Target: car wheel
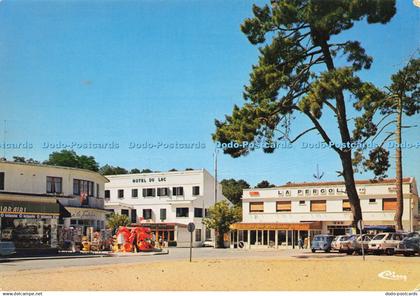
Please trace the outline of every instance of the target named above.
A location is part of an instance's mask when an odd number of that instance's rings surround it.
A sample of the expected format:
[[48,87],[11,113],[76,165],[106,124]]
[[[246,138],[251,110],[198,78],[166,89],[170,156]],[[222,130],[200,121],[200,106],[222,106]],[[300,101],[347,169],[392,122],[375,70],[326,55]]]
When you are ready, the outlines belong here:
[[316,250],[315,249],[311,249],[312,253],[315,253]]
[[404,252],[404,254],[403,252],[404,256],[408,257],[414,255],[410,252]]
[[328,249],[325,250],[326,253],[328,253],[332,250],[328,248]]
[[390,256],[394,255],[394,249],[388,249],[385,251],[386,255]]
[[345,253],[348,255],[352,255],[353,253],[353,251],[350,251],[350,250]]

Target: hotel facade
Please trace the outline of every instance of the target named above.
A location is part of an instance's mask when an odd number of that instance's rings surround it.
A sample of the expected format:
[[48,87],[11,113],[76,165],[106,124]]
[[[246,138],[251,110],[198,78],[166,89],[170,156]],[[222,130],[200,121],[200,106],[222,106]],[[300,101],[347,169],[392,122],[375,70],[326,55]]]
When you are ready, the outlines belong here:
[[58,249],[58,229],[72,227],[80,229],[85,234],[88,227],[92,227],[97,230],[103,229],[105,225],[106,213],[104,209],[104,184],[109,181],[99,173],[82,169],[35,164],[0,161],[0,240],[13,240],[17,250],[35,250]]
[[[206,214],[209,207],[215,204],[215,178],[204,169],[200,170],[192,170],[154,173],[114,175],[105,176],[111,181],[105,185],[105,208],[111,210],[116,213],[128,216],[132,224],[150,227],[157,239],[161,238],[170,245],[181,247],[189,246],[190,236],[187,230],[187,224],[191,222],[195,223],[195,230],[193,234],[193,243],[194,247],[202,246],[203,241],[213,239],[213,231],[206,228],[202,221]],[[221,185],[217,183],[217,201],[226,200],[222,193]]]
[[[352,226],[352,214],[349,201],[345,189],[344,182],[318,182],[316,183],[289,183],[279,187],[259,189],[248,189],[243,191],[242,205],[243,209],[243,221],[232,225],[231,240],[231,247],[251,248],[262,247],[296,247],[299,239],[310,241],[313,236],[320,233],[338,235],[352,233],[356,230]],[[395,179],[386,179],[374,183],[368,180],[355,181],[358,192],[362,209],[364,226],[374,226],[379,225],[394,226],[394,219],[396,204],[396,194]],[[403,178],[403,198],[404,202],[403,225],[405,231],[420,230],[419,217],[419,198],[415,178]]]

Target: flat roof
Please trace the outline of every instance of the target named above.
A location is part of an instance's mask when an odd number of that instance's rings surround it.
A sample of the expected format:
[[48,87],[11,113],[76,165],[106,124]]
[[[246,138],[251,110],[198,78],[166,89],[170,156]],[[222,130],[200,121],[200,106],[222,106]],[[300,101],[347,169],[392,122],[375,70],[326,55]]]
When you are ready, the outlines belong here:
[[107,178],[99,173],[91,170],[81,168],[71,167],[60,166],[50,165],[38,163],[29,163],[17,162],[0,160],[0,165],[3,163],[13,165],[30,166],[34,167],[47,168],[51,168],[68,170],[72,170],[90,173],[99,175],[100,176],[105,179],[106,182],[109,182],[108,178]]
[[172,175],[180,175],[194,173],[206,172],[208,173],[206,169],[203,168],[201,169],[185,170],[169,171],[155,172],[147,173],[123,174],[109,175],[105,175],[106,178],[121,178],[125,177],[130,178],[135,177],[157,175],[167,174]]
[[[326,181],[324,182],[302,182],[296,183],[290,182],[283,185],[267,188],[256,188],[244,189],[244,191],[248,191],[267,190],[290,188],[299,187],[325,186],[330,186],[345,185],[345,181]],[[396,178],[387,178],[389,179],[375,180],[371,180],[367,179],[363,180],[356,180],[355,183],[357,185],[364,185],[387,184],[396,184]],[[403,183],[413,183],[416,179],[412,177],[407,177],[403,179]]]

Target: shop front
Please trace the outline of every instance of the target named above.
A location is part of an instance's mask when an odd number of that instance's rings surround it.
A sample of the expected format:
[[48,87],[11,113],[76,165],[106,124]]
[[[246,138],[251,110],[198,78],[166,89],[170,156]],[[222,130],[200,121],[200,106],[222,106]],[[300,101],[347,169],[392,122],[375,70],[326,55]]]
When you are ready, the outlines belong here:
[[74,207],[66,206],[65,209],[69,212],[71,216],[64,219],[63,227],[66,228],[72,227],[81,229],[81,234],[86,235],[88,228],[92,228],[96,231],[104,230],[105,224],[106,216],[109,212],[105,210],[92,208]]
[[321,222],[302,222],[300,223],[236,223],[231,226],[230,239],[230,247],[233,248],[284,248],[297,248],[301,239],[305,248],[305,245],[307,247],[313,236],[320,233],[322,228]]
[[143,222],[130,225],[133,226],[146,227],[150,229],[156,240],[156,241],[160,241],[160,240],[169,246],[183,246],[187,243],[189,243],[189,237],[187,229],[187,225],[178,223],[152,223]]
[[24,254],[34,254],[48,252],[53,252],[57,251],[57,228],[60,212],[60,208],[58,203],[55,199],[47,198],[32,198],[29,196],[0,196],[0,239],[3,241],[12,241],[15,245],[17,253]]

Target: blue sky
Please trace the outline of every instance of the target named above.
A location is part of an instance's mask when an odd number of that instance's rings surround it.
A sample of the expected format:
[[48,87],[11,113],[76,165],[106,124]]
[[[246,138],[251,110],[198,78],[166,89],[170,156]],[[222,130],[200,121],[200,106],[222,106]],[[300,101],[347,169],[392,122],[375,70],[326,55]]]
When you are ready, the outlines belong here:
[[[6,149],[6,158],[18,155],[44,160],[54,149],[43,149],[44,143],[119,143],[119,149],[75,149],[79,154],[93,155],[101,165],[106,163],[129,168],[149,168],[162,171],[174,168],[205,168],[212,172],[214,145],[211,140],[215,120],[231,112],[233,104],[242,104],[243,85],[247,84],[252,64],[257,62],[258,49],[250,44],[238,28],[245,18],[251,16],[251,5],[256,1],[230,0],[194,1],[190,0],[152,1],[22,1],[2,0],[0,4],[0,125],[2,133],[6,119],[6,143],[32,143],[33,149]],[[313,181],[317,163],[325,174],[324,180],[338,180],[336,172],[341,166],[337,155],[328,149],[303,149],[300,142],[291,149],[282,149],[273,154],[264,154],[258,151],[237,159],[219,153],[219,177],[224,178],[243,178],[253,185],[264,179],[280,184],[290,181]],[[420,44],[420,10],[407,1],[398,1],[398,12],[391,22],[385,25],[368,25],[362,21],[339,38],[358,39],[375,60],[371,70],[361,73],[362,78],[381,86],[388,84],[390,75],[403,65]],[[130,143],[204,143],[205,149],[128,149]],[[419,149],[404,149],[404,173],[420,180]],[[406,141],[412,143],[419,141],[420,127],[404,131]],[[310,123],[298,117],[291,131],[296,134]],[[314,132],[301,141],[314,143],[321,140]],[[335,131],[335,121],[324,120],[326,127]],[[407,124],[420,124],[419,116],[407,119]],[[358,175],[357,178],[369,178],[370,174]],[[388,175],[394,176],[393,166]]]

